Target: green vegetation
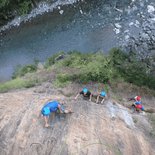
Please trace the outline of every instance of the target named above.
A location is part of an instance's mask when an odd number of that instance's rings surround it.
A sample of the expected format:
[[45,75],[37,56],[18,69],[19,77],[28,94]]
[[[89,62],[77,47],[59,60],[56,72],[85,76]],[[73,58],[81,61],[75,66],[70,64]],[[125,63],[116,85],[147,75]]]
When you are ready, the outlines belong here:
[[45,66],[43,67],[47,68],[51,67],[54,63],[55,64],[56,61],[57,63],[57,59],[59,56],[64,54],[63,50],[62,52],[57,52],[59,53],[54,54],[45,61]]
[[20,88],[27,88],[35,86],[36,82],[36,80],[26,80],[19,78],[12,80],[2,84],[0,84],[0,92],[2,93],[3,92],[7,92],[8,90]]
[[31,7],[31,1],[25,1],[19,4],[19,8],[18,11],[20,15],[26,14],[30,11]]
[[104,56],[103,53],[99,52],[95,54],[94,53],[90,53],[84,54],[77,52],[70,52],[66,57],[64,60],[60,61],[56,64],[59,67],[65,67],[75,69],[77,69],[77,71],[68,75],[70,80],[72,81],[87,82],[92,81],[104,83],[109,81],[108,80],[112,79],[113,76],[115,72],[113,69],[113,68],[109,61],[108,57]]
[[36,7],[38,3],[41,0],[0,0],[0,11],[1,9],[0,16],[0,26],[5,24],[8,21],[14,18],[15,16],[20,15],[26,14],[32,10],[32,8]]
[[28,65],[21,67],[23,66],[18,65],[20,66],[17,66],[13,74],[12,78],[14,79],[18,77],[21,77],[28,73],[36,72],[37,70],[37,64],[30,64],[32,65]]
[[[155,67],[153,66],[148,68],[148,63],[147,65],[146,60],[142,60],[137,57],[136,53],[132,52],[128,53],[125,53],[119,49],[113,48],[109,53],[109,55],[105,55],[101,52],[93,53],[81,53],[76,51],[68,52],[66,55],[63,51],[55,54],[51,57],[46,60],[43,71],[50,73],[53,69],[56,76],[56,78],[52,80],[57,87],[63,87],[72,82],[85,83],[92,82],[105,84],[105,86],[110,85],[114,85],[122,81],[131,83],[138,86],[152,88],[150,89],[155,89],[155,75],[153,74]],[[29,78],[28,76],[24,76],[28,73],[37,72],[37,62],[31,65],[27,65],[23,67],[18,66],[15,71],[12,78],[16,80],[5,83],[0,85],[0,91],[3,92],[10,89],[15,88],[19,88],[32,86],[37,84],[42,81],[51,80],[49,76],[45,73],[39,77],[40,79],[46,76],[46,78],[42,80],[37,81],[38,77]],[[28,80],[22,80],[19,78],[23,77]]]
[[47,71],[41,71],[43,72],[33,73],[29,73],[27,74],[23,77],[18,77],[9,81],[2,83],[0,83],[0,93],[9,92],[7,91],[15,89],[28,88],[33,87],[39,85],[43,82],[48,80],[49,82],[49,75],[48,77],[49,72]]
[[2,8],[8,5],[9,1],[10,0],[0,0],[0,8]]
[[155,75],[153,74],[155,71],[155,67],[153,61],[151,64],[151,61],[146,58],[147,59],[140,59],[137,54],[133,52],[127,53],[120,51],[122,50],[117,49],[113,49],[110,53],[110,58],[114,68],[117,70],[117,74],[124,78],[124,80],[130,83],[132,83],[139,86],[146,86],[152,89],[155,89]]
[[110,52],[108,56],[106,56],[102,53],[101,52],[95,53],[90,53],[84,54],[77,52],[71,52],[67,55],[65,59],[57,63],[59,67],[68,67],[76,69],[78,69],[77,71],[69,75],[70,76],[70,80],[85,82],[93,81],[103,83],[114,82],[119,80],[123,80],[127,82],[132,83],[138,86],[146,86],[152,89],[155,89],[155,75],[151,73],[153,73],[155,69],[155,68],[152,64],[152,67],[148,68],[148,65],[144,59],[143,60],[139,59],[135,52],[126,53],[124,52],[119,49],[113,48]]
[[54,83],[55,86],[58,87],[64,87],[68,84],[70,83],[70,76],[67,74],[58,74]]

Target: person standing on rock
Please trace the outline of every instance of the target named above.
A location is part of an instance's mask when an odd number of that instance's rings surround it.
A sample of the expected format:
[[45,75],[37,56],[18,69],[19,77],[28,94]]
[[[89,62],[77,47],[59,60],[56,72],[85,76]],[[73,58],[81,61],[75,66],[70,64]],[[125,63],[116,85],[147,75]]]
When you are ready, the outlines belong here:
[[52,113],[56,112],[58,109],[60,112],[61,113],[67,113],[71,112],[71,109],[67,110],[65,110],[64,105],[63,107],[64,102],[59,103],[58,101],[50,101],[46,103],[43,107],[41,111],[42,116],[43,115],[45,122],[45,127],[49,127],[50,126],[49,123],[49,117],[51,114]]
[[75,100],[79,97],[77,96],[83,95],[84,98],[89,98],[89,100],[90,102],[92,98],[92,94],[87,88],[83,88],[83,90],[78,93],[75,98]]
[[102,98],[101,104],[102,102],[102,105],[106,97],[107,96],[105,91],[103,89],[97,96],[96,104],[97,103],[99,102],[99,98]]

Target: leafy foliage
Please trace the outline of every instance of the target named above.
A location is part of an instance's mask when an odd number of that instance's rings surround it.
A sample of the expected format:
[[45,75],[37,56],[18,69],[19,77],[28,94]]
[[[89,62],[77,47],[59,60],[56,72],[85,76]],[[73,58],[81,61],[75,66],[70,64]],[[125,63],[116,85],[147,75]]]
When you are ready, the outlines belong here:
[[109,60],[101,53],[97,53],[99,54],[94,54],[92,58],[91,57],[91,61],[88,62],[87,65],[83,66],[82,71],[82,73],[80,77],[81,77],[83,81],[91,81],[106,82],[112,78],[113,70],[112,72],[113,68],[112,70],[110,63],[109,65]]
[[29,88],[34,86],[39,82],[35,79],[29,80],[25,80],[21,78],[17,78],[15,79],[14,79],[10,81],[3,83],[0,84],[0,93],[7,92],[9,90],[14,89],[25,88]]
[[[64,67],[64,66],[67,67],[75,68],[79,69],[79,71],[75,73],[70,74],[70,81],[76,81],[87,82],[91,81],[106,82],[110,79],[112,78],[114,72],[111,64],[110,63],[109,59],[101,53],[100,52],[95,54],[96,53],[84,53],[84,54],[74,51],[75,52],[70,52],[68,56],[61,62],[61,66]],[[60,66],[60,63],[59,64]]]
[[155,77],[152,73],[151,71],[152,71],[154,67],[152,65],[152,68],[148,67],[148,63],[147,60],[143,59],[139,59],[137,54],[133,52],[125,53],[122,51],[118,49],[112,49],[111,53],[110,51],[110,56],[109,56],[111,60],[111,63],[116,70],[117,70],[118,74],[119,74],[128,82],[133,83],[139,86],[147,86],[150,88],[155,89]]
[[[59,87],[63,87],[72,82],[78,82],[83,83],[94,82],[108,84],[122,80],[128,82],[135,84],[139,86],[146,86],[152,89],[155,89],[155,75],[153,74],[154,70],[154,63],[152,63],[152,68],[150,64],[148,68],[148,60],[143,60],[139,59],[139,58],[135,52],[125,53],[119,49],[114,48],[110,51],[109,55],[105,55],[101,52],[93,53],[85,53],[83,54],[79,52],[75,51],[64,54],[64,52],[60,52],[55,54],[51,57],[46,60],[45,67],[46,69],[51,71],[51,66],[54,66],[56,77],[54,84]],[[10,88],[29,87],[33,86],[37,83],[41,83],[36,78],[30,79],[29,77],[27,82],[19,80],[1,85],[0,86],[0,90],[6,91]],[[31,65],[27,65],[23,67],[19,66],[16,69],[13,75],[13,78],[17,78],[15,80],[19,77],[23,76],[28,73],[37,71],[37,63]],[[60,55],[63,55],[63,59],[61,61],[57,61]],[[48,79],[42,80],[44,81]],[[15,86],[17,83],[17,87]],[[27,74],[30,75],[32,74]]]
[[17,66],[13,74],[12,78],[14,79],[15,78],[24,76],[25,74],[35,72],[37,69],[37,65],[35,64],[31,64],[33,65],[27,65],[23,67],[19,65]]
[[29,13],[32,9],[32,8],[36,7],[38,2],[42,0],[0,0],[0,11],[1,9],[0,16],[0,25],[4,25],[5,24],[10,20],[11,20],[16,16],[25,14]]
[[[95,53],[90,53],[84,54],[74,51],[75,52],[70,52],[69,54],[61,63],[62,66],[76,68],[80,69],[78,73],[71,74],[70,77],[70,81],[75,81],[85,82],[94,81],[103,83],[107,83],[107,82],[119,79],[123,79],[128,82],[135,84],[139,86],[147,86],[152,89],[155,89],[155,77],[152,73],[153,67],[150,69],[147,64],[145,59],[143,60],[139,59],[139,58],[135,52],[132,52],[126,53],[120,50],[120,49],[115,48],[110,51],[110,52],[108,56],[106,56],[102,53],[101,52]],[[68,80],[67,78],[66,81]]]
[[57,58],[65,53],[62,51],[60,52],[59,52],[55,54],[54,54],[46,60],[45,65],[44,67],[47,68],[51,67],[51,66],[57,62]]
[[25,14],[26,14],[30,11],[31,5],[31,1],[25,1],[19,4],[19,8],[18,11],[20,15]]
[[4,8],[3,7],[8,5],[9,1],[10,0],[0,0],[0,8]]
[[65,87],[69,82],[70,84],[70,76],[66,74],[58,74],[56,80],[54,82],[55,86],[60,87]]

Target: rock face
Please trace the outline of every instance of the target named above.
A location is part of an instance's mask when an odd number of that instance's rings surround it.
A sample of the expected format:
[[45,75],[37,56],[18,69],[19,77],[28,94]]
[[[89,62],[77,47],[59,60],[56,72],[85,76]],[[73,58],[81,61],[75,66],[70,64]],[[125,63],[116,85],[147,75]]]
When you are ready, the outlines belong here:
[[[31,155],[29,154],[38,155],[86,155],[119,155],[154,155],[155,151],[148,137],[144,133],[144,132],[137,127],[129,110],[122,106],[116,103],[114,104],[110,99],[105,101],[103,105],[87,101],[80,98],[76,101],[72,99],[74,97],[65,97],[58,91],[51,88],[51,93],[42,92],[40,93],[36,93],[40,87],[30,89],[0,94],[0,155]],[[47,99],[59,99],[57,100],[66,99],[66,106],[72,107],[74,113],[65,115],[60,115],[56,114],[54,118],[50,118],[50,128],[44,128],[44,123],[42,118],[40,115],[40,110]],[[145,128],[145,123],[148,132],[149,130],[149,126],[145,115],[140,115],[138,119],[143,123],[143,128]]]

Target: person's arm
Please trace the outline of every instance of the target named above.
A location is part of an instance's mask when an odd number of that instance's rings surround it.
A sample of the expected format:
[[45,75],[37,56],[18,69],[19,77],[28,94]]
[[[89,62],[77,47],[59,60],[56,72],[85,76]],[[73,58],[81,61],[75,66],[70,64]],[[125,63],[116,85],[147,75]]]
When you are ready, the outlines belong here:
[[61,114],[62,112],[63,114],[62,108],[61,110],[61,106],[62,105],[58,104],[58,108]]
[[75,100],[79,97],[80,93],[78,93],[75,98]]
[[128,101],[133,101],[131,100],[135,101],[135,98],[133,96],[132,98],[128,98]]
[[89,101],[93,100],[92,99],[92,93],[90,93],[90,97]]
[[99,93],[97,96],[96,103],[98,103],[100,95]]
[[70,113],[72,113],[73,112],[71,108],[67,109],[65,109],[64,112],[65,114]]
[[103,105],[103,103],[105,99],[105,98],[104,96],[101,102]]
[[45,127],[49,127],[50,126],[48,122],[49,120],[49,116],[44,116],[45,123]]

